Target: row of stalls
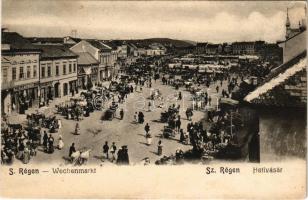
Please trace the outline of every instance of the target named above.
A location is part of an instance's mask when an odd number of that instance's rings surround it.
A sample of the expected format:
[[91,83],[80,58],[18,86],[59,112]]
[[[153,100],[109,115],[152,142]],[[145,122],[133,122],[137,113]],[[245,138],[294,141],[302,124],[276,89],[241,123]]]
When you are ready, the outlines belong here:
[[58,105],[56,105],[57,113],[62,115],[66,117],[67,119],[76,120],[78,121],[83,119],[83,117],[89,117],[91,112],[92,113],[96,110],[101,110],[104,106],[106,101],[110,98],[110,94],[109,90],[105,87],[96,87],[96,89],[93,89],[85,91],[80,94],[80,97],[72,98]]

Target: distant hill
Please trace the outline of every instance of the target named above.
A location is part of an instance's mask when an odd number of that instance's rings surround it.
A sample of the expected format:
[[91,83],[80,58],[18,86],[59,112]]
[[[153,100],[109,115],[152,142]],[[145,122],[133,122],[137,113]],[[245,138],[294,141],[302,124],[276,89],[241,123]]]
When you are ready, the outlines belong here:
[[178,40],[174,39],[166,38],[148,38],[150,39],[136,40],[131,40],[132,42],[136,42],[140,44],[147,45],[151,44],[152,43],[159,43],[165,46],[166,47],[188,47],[195,46],[195,43],[191,41]]
[[184,40],[184,41],[193,45],[194,46],[198,45],[197,44],[197,42],[189,40]]

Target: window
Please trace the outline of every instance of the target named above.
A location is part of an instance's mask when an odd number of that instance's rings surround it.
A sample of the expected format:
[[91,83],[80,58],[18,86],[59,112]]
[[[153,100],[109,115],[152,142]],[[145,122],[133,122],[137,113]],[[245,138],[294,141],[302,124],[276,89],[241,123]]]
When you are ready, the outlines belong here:
[[8,69],[6,68],[4,69],[2,69],[2,80],[3,82],[7,82],[8,74]]
[[51,77],[51,66],[52,65],[48,64],[47,71],[47,76],[50,77]]
[[63,73],[65,76],[66,72],[66,66],[67,65],[63,64]]
[[22,67],[18,68],[20,69],[19,76],[20,79],[23,79],[24,77],[24,68]]
[[36,78],[37,74],[37,66],[35,64],[33,67],[33,78]]
[[73,72],[76,72],[76,63],[74,63],[73,66]]
[[14,68],[16,67],[12,68],[12,80],[16,80],[16,76],[17,72],[16,74],[16,68]]
[[69,67],[69,73],[73,72],[72,71],[72,64],[70,62]]
[[59,67],[60,66],[56,65],[56,76],[59,76]]
[[45,67],[43,65],[41,68],[41,77],[44,78],[45,76]]
[[27,78],[31,78],[31,67],[29,66],[27,66]]

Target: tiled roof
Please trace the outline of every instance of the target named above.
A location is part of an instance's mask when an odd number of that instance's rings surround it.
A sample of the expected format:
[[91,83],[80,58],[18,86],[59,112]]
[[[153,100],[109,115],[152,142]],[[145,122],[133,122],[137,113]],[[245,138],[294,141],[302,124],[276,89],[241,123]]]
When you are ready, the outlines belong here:
[[98,65],[99,63],[99,61],[94,58],[90,53],[86,52],[77,52],[79,53],[75,53],[79,56],[77,60],[78,65]]
[[101,42],[98,40],[85,40],[88,42],[93,46],[98,49],[102,51],[111,51],[112,48],[107,45],[105,45]]
[[41,57],[42,59],[51,58],[55,58],[72,57],[77,57],[77,54],[73,53],[68,47],[61,45],[35,45],[39,48],[43,50],[42,51]]
[[118,48],[116,47],[123,45],[123,42],[121,41],[114,40],[112,41],[103,41],[103,43],[104,43],[110,47],[115,50],[116,49]]
[[5,50],[5,52],[10,51],[27,51],[31,50],[31,51],[35,50],[36,51],[40,51],[40,49],[34,45],[28,40],[19,34],[15,32],[2,32],[1,39],[2,39],[1,42],[3,44],[9,44],[10,46],[10,50]]
[[273,70],[262,84],[244,98],[244,100],[248,102],[252,102],[253,100],[258,98],[262,95],[266,93],[282,83],[295,74],[300,71],[306,68],[306,52],[304,52],[290,61],[286,63],[283,64],[277,68]]

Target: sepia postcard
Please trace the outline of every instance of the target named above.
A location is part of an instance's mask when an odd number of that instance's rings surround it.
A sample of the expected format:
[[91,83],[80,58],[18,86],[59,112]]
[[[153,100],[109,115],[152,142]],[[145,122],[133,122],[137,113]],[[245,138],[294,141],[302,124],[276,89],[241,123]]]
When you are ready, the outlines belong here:
[[307,5],[305,1],[119,1],[61,0],[2,0],[1,29],[1,134],[0,197],[5,198],[134,199],[302,199],[306,198],[307,106]]

